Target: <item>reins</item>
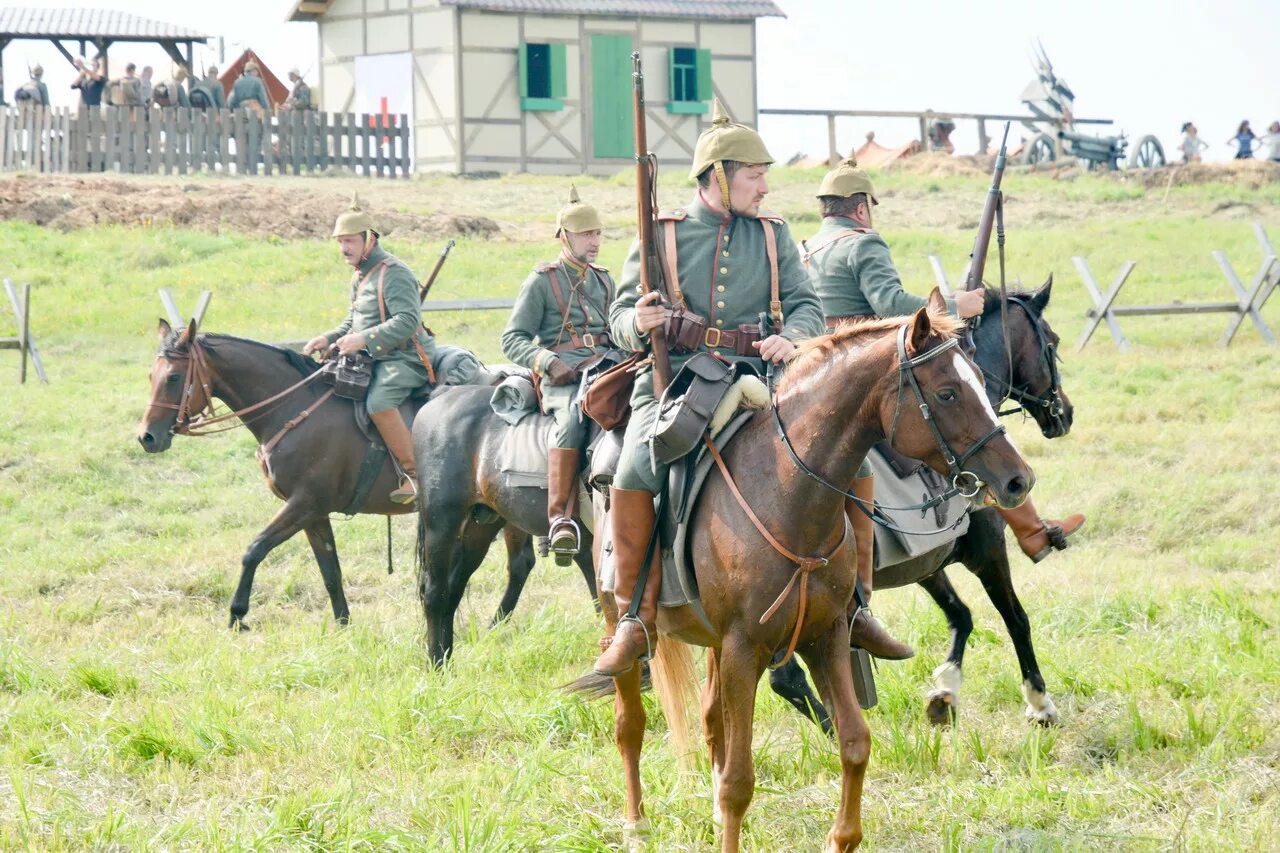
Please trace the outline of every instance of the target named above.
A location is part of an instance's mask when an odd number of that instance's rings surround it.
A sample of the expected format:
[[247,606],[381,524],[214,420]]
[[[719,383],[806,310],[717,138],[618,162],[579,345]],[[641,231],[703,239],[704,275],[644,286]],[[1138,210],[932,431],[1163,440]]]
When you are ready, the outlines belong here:
[[[1025,312],[1036,335],[1041,357],[1045,359],[1050,375],[1050,387],[1045,396],[1038,396],[1025,389],[1013,385],[1012,358],[1009,359],[1009,380],[982,368],[983,376],[1003,389],[996,406],[1010,399],[1017,403],[1017,407],[997,412],[1002,417],[1020,412],[1028,412],[1031,406],[1043,408],[1056,420],[1060,420],[1066,411],[1061,399],[1061,380],[1057,365],[1057,347],[1049,341],[1041,318],[1033,311],[1025,298],[1016,295],[1007,297],[1007,301],[1016,305]],[[1011,346],[1006,325],[1004,333],[1006,349]]]

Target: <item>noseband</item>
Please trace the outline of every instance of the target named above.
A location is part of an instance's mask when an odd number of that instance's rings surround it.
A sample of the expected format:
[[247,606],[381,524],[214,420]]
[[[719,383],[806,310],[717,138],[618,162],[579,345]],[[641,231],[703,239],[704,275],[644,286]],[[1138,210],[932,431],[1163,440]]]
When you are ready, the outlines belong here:
[[[1020,412],[1032,413],[1032,409],[1042,409],[1060,427],[1065,428],[1065,406],[1061,397],[1061,380],[1057,365],[1058,357],[1055,344],[1049,341],[1042,318],[1031,308],[1026,299],[1018,296],[1008,296],[1008,302],[1017,305],[1025,312],[1037,338],[1040,357],[1044,359],[1050,375],[1050,387],[1044,396],[1034,395],[1026,386],[1013,386],[1012,363],[1009,363],[1009,380],[983,369],[984,376],[1002,390],[997,406],[1011,399],[1019,405],[997,413],[1002,417]],[[1004,332],[1007,343],[1007,328]]]

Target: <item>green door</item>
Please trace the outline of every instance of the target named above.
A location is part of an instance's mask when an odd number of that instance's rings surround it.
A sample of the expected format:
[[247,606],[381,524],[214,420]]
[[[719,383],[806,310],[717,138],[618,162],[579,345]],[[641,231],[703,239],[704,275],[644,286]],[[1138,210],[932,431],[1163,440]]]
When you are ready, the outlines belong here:
[[632,101],[631,59],[632,41],[631,36],[594,34],[591,38],[593,133],[593,156],[597,158],[632,158],[634,153],[634,121]]

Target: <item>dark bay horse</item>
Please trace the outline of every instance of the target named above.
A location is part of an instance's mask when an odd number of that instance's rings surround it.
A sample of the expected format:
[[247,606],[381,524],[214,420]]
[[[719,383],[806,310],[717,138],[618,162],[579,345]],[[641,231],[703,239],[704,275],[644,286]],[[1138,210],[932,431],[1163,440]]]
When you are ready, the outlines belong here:
[[[255,537],[244,554],[239,582],[230,607],[230,625],[244,630],[256,568],[271,551],[300,531],[306,531],[337,621],[345,625],[349,618],[330,514],[343,512],[354,496],[369,442],[357,427],[351,401],[332,396],[320,381],[303,382],[316,374],[319,364],[285,348],[225,335],[197,334],[194,323],[177,333],[163,320],[159,321],[160,348],[150,374],[152,396],[137,432],[138,440],[149,454],[167,451],[174,435],[199,426],[201,413],[211,411],[211,399],[217,399],[237,411],[251,409],[287,391],[275,401],[245,414],[242,421],[260,444],[259,459],[270,490],[286,502],[268,525]],[[499,609],[498,619],[508,613],[535,562],[527,537],[519,534],[509,538],[508,590]],[[413,512],[414,506],[392,503],[387,497],[398,481],[389,461],[385,463],[359,513],[389,515]],[[486,548],[494,537],[490,534],[483,542]]]
[[[508,484],[498,466],[499,450],[509,433],[508,425],[491,410],[492,387],[458,387],[433,397],[422,410],[414,428],[415,457],[434,460],[431,465],[418,465],[420,507],[417,551],[419,590],[427,626],[429,657],[433,664],[442,664],[452,652],[455,616],[470,578],[480,565],[499,530],[504,532],[509,550],[517,546],[532,559],[531,535],[547,535],[546,489]],[[575,560],[593,597],[597,594],[591,519],[589,513],[578,521],[582,531],[581,548]],[[527,571],[517,586],[513,574],[507,586],[513,608]]]
[[[951,631],[951,645],[945,661],[932,672],[933,688],[926,698],[926,716],[937,725],[953,721],[961,680],[965,647],[973,627],[972,615],[946,576],[945,567],[960,562],[977,576],[1001,616],[1012,640],[1021,672],[1026,717],[1035,723],[1050,724],[1058,722],[1057,710],[1046,689],[1033,646],[1029,619],[1014,589],[1004,535],[1005,522],[994,508],[971,511],[969,528],[964,535],[914,559],[876,571],[875,586],[879,590],[919,583],[944,611]],[[1009,348],[1006,352],[999,293],[988,289],[983,317],[974,334],[975,361],[986,377],[986,392],[996,408],[1006,401],[1016,404],[1033,418],[1046,438],[1066,436],[1072,424],[1073,407],[1061,384],[1055,357],[1059,338],[1042,315],[1050,300],[1052,277],[1034,293],[1011,293],[1007,313]],[[793,661],[771,672],[770,683],[775,692],[830,731],[830,717],[810,690],[801,667]]]
[[[691,557],[707,625],[683,608],[659,608],[655,683],[664,669],[692,678],[688,643],[708,647],[708,678],[701,703],[725,851],[738,851],[743,816],[753,796],[752,730],[757,683],[775,654],[794,647],[804,659],[834,713],[842,770],[842,794],[826,850],[847,851],[861,842],[861,790],[870,750],[870,734],[854,695],[849,653],[847,615],[856,576],[850,529],[844,514],[844,489],[873,443],[888,437],[897,451],[919,458],[950,479],[981,479],[1003,506],[1022,502],[1035,477],[1002,432],[975,368],[957,345],[958,322],[944,315],[938,291],[913,318],[855,324],[803,345],[781,384],[774,407],[749,420],[723,454],[725,469],[770,487],[751,489],[745,499],[718,470],[712,472],[691,516]],[[616,678],[616,736],[626,776],[625,832],[643,831],[639,761],[645,726],[639,666]],[[618,618],[612,594],[601,594],[601,604],[611,629]],[[678,726],[682,712],[658,693],[669,721]],[[794,458],[780,439],[788,435]]]

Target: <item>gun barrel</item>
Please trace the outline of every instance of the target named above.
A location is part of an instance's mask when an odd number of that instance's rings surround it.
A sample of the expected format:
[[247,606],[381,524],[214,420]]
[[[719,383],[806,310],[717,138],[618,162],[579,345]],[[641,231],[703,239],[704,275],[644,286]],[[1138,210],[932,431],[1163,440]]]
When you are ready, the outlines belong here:
[[1007,139],[1011,123],[1006,122],[1001,145],[994,164],[992,180],[984,206],[973,248],[970,255],[970,266],[963,290],[976,290],[982,287],[983,276],[997,209],[1001,203],[1001,183],[1007,160]]
[[[654,234],[654,198],[656,193],[653,157],[648,151],[643,69],[639,50],[632,53],[633,79],[633,107],[636,173],[636,193],[638,221],[638,238],[640,246],[640,288],[643,295],[655,291],[655,283],[659,279],[657,246]],[[661,395],[671,382],[672,372],[663,326],[650,330],[650,346],[654,359],[654,385],[656,394]]]

